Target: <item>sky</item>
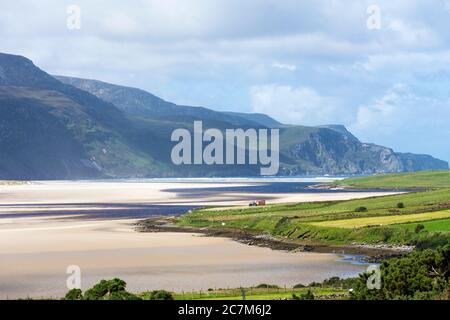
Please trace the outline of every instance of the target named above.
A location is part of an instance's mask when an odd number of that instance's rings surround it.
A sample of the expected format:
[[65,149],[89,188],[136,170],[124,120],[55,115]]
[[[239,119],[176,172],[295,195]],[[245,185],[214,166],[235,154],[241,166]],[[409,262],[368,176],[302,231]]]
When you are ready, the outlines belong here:
[[[265,113],[284,123],[306,125],[343,124],[362,141],[380,144],[402,152],[426,153],[450,161],[450,0],[398,0],[394,1],[334,0],[135,0],[126,1],[106,0],[91,1],[86,0],[0,0],[0,52],[24,55],[41,68],[52,74],[91,78],[144,89],[167,100],[180,104],[208,107],[217,110]],[[72,4],[80,10],[80,20],[74,20],[74,11],[67,10]]]

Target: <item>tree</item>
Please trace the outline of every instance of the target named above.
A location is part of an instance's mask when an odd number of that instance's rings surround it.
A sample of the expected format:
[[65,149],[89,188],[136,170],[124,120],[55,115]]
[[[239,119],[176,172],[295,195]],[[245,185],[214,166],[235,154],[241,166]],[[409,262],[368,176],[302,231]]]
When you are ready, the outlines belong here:
[[352,299],[413,299],[438,298],[447,296],[449,288],[450,262],[450,246],[446,246],[435,250],[427,250],[414,252],[404,257],[389,260],[382,263],[380,267],[381,273],[381,289],[369,289],[367,285],[367,281],[370,275],[366,273],[361,275],[358,280],[352,294]]
[[102,280],[84,293],[84,299],[89,300],[139,300],[140,298],[133,294],[126,291],[126,282],[117,278],[110,280]]

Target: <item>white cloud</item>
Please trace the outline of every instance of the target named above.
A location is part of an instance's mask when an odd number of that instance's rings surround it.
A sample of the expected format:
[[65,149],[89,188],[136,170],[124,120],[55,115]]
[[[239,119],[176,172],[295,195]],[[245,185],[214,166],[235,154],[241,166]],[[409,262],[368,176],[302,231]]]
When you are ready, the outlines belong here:
[[270,84],[271,85],[253,86],[250,91],[252,111],[255,112],[265,113],[285,123],[293,124],[312,125],[335,123],[342,121],[342,113],[339,109],[339,103],[336,98],[321,96],[315,90],[305,87],[300,87],[296,88],[284,85]]
[[429,97],[416,94],[414,90],[403,84],[397,84],[385,92],[385,94],[371,104],[363,105],[358,108],[356,121],[350,126],[350,130],[363,140],[391,146],[400,151],[420,152],[432,154],[448,159],[450,154],[440,146],[446,145],[450,139],[450,129],[447,124],[450,114],[450,100],[446,98]]
[[[450,97],[450,45],[449,0],[378,0],[376,4],[381,8],[382,29],[374,31],[366,30],[367,8],[374,1],[344,0],[322,0],[310,1],[288,0],[136,0],[132,2],[113,0],[76,0],[82,11],[82,29],[71,33],[66,27],[66,7],[74,1],[36,0],[3,1],[0,13],[0,51],[28,56],[42,69],[54,73],[93,78],[146,89],[168,100],[235,111],[263,111],[285,122],[303,124],[341,123],[352,126],[362,138],[394,146],[406,141],[404,136],[417,136],[413,151],[427,150],[431,142],[421,140],[417,130],[433,132],[437,141],[447,125],[436,128],[435,123],[442,123],[446,115],[446,102]],[[434,147],[450,156],[445,141]],[[404,83],[408,89],[402,90],[394,83]],[[427,105],[433,112],[427,113],[422,105]]]
[[385,41],[390,41],[388,42],[392,45],[396,44],[396,48],[401,46],[406,48],[410,47],[421,48],[426,48],[433,47],[439,44],[440,40],[437,34],[431,29],[422,25],[415,25],[411,23],[406,22],[401,19],[394,18],[389,21],[387,29]]
[[272,66],[275,68],[291,71],[293,71],[297,70],[297,66],[292,64],[286,64],[275,62]]
[[406,113],[407,109],[414,105],[415,98],[403,84],[397,84],[386,92],[384,96],[374,102],[373,104],[369,105],[360,106],[357,111],[356,122],[351,126],[353,130],[360,132],[361,131],[378,131],[378,134],[383,136],[390,135],[400,127],[404,126],[405,122],[409,116],[412,110],[409,110],[409,114]]

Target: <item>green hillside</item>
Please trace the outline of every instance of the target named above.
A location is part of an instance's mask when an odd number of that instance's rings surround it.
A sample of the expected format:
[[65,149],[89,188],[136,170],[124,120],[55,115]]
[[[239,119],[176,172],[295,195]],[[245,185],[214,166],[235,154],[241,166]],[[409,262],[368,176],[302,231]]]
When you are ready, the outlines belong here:
[[448,171],[420,172],[412,174],[388,175],[343,180],[342,184],[357,187],[384,188],[427,187],[427,190],[392,195],[342,201],[331,201],[289,204],[277,204],[258,207],[220,208],[198,209],[179,218],[178,224],[196,227],[238,229],[253,233],[263,233],[283,240],[302,243],[339,245],[358,244],[385,244],[412,245],[421,248],[435,247],[450,243],[449,219],[450,215],[450,176]]
[[422,171],[410,173],[390,174],[386,174],[367,177],[351,178],[346,179],[336,182],[337,185],[359,188],[444,188],[450,187],[450,173],[449,169],[444,171]]

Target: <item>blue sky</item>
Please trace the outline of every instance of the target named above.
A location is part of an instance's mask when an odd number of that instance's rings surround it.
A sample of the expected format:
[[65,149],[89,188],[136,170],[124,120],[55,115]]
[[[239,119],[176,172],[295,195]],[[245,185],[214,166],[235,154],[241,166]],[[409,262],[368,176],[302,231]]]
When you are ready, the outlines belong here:
[[[214,109],[250,112],[264,112],[285,123],[309,125],[343,123],[363,141],[386,145],[396,150],[430,154],[450,161],[450,0],[353,1],[349,0],[308,1],[274,0],[177,0],[129,1],[47,0],[33,1],[15,0],[1,3],[0,16],[0,51],[24,55],[50,73],[91,78],[142,88],[171,101],[181,104],[206,106]],[[69,30],[66,26],[68,4],[77,4],[81,10],[81,30]],[[375,3],[380,11],[380,29],[368,30],[367,21],[372,15],[366,9]]]

